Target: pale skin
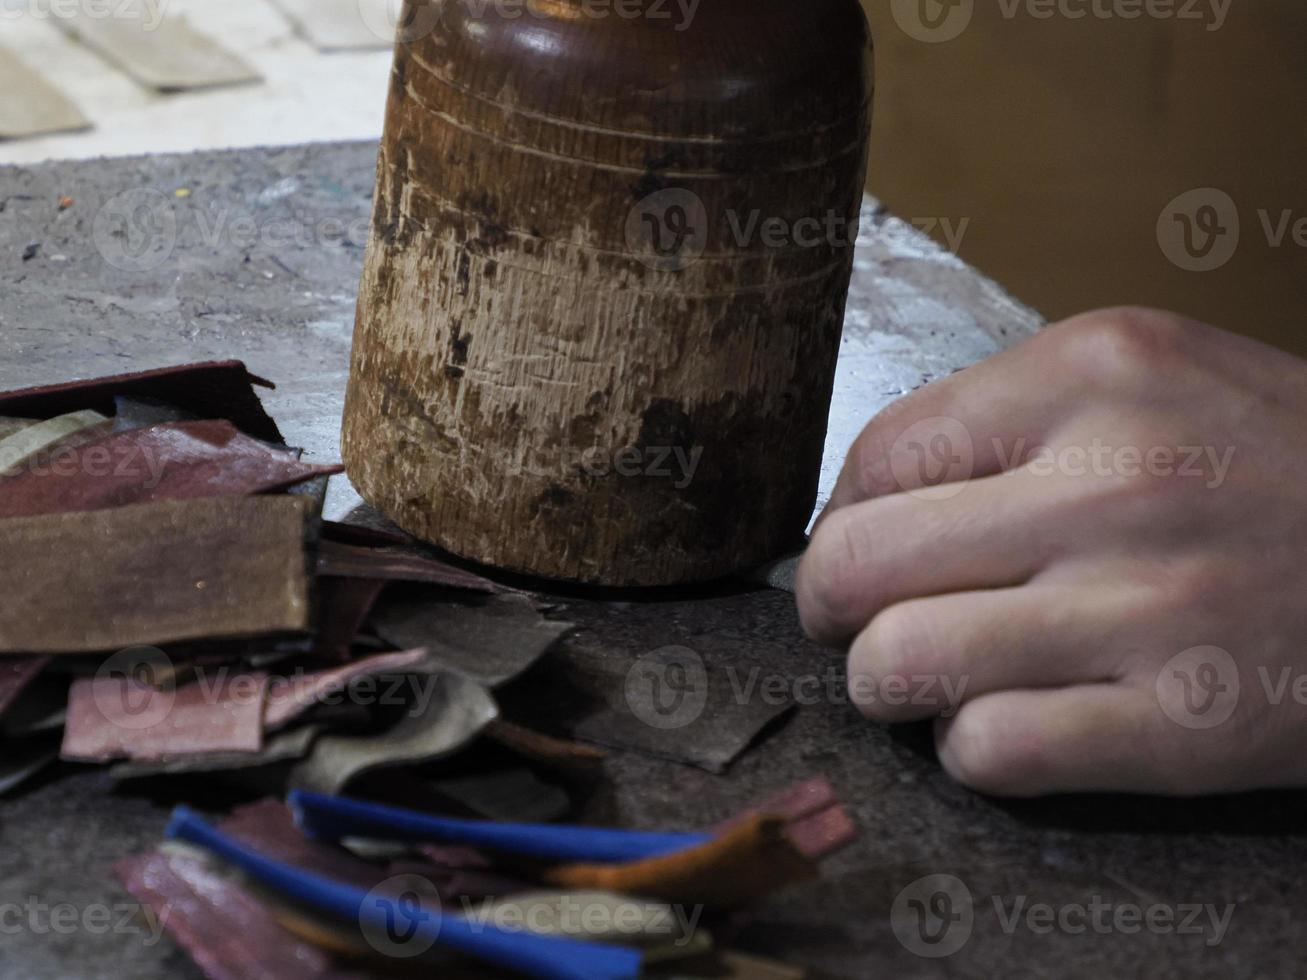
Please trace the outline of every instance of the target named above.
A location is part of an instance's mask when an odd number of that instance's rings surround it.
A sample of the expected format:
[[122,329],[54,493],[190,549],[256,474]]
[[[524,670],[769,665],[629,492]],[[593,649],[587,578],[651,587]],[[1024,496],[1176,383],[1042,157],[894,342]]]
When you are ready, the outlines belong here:
[[[1166,312],[1122,309],[1091,313],[1049,328],[1016,348],[915,392],[873,419],[856,442],[797,576],[798,605],[804,628],[815,640],[849,650],[850,692],[864,713],[882,723],[934,718],[940,762],[957,781],[983,792],[1014,797],[1078,791],[1116,791],[1184,795],[1307,785],[1307,362],[1264,345]],[[889,679],[934,694],[928,698],[885,697]]]

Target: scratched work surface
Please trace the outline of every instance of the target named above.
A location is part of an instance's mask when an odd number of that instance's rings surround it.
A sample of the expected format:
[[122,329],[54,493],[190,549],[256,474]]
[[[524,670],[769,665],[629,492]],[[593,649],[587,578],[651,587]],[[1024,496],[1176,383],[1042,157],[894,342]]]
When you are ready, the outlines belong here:
[[[566,616],[581,628],[546,669],[564,675],[576,665],[570,645],[638,652],[672,644],[723,650],[737,685],[778,677],[805,701],[787,724],[722,776],[615,751],[605,765],[610,784],[590,804],[590,819],[644,827],[704,826],[801,777],[825,772],[854,807],[864,838],[829,864],[824,879],[765,904],[738,944],[839,977],[1264,977],[1301,975],[1307,896],[1304,797],[1286,793],[1198,802],[1090,798],[1015,804],[984,800],[952,784],[933,763],[928,731],[914,726],[891,732],[866,723],[842,701],[841,658],[803,640],[788,594],[721,589],[711,594],[616,603],[568,597]],[[219,357],[237,357],[281,385],[266,401],[290,440],[319,457],[334,457],[356,283],[370,200],[374,147],[347,145],[0,169],[0,388]],[[0,803],[0,977],[197,977],[197,971],[169,940],[146,946],[137,933],[79,926],[55,931],[25,917],[32,905],[69,903],[79,911],[127,902],[108,870],[114,860],[157,842],[171,801],[116,793],[101,773],[63,770],[26,794]],[[900,223],[870,214],[862,238],[824,483],[828,489],[842,451],[866,417],[898,395],[999,349],[1035,329],[1037,317]],[[913,929],[912,882],[935,873],[955,876],[971,899],[971,921],[959,920],[934,944]],[[97,213],[106,206],[136,229],[125,240]],[[343,484],[329,504],[338,516],[358,502]],[[1203,905],[1234,910],[1226,926],[1213,926]],[[1130,917],[1151,910],[1152,928]],[[891,925],[896,896],[904,914]]]

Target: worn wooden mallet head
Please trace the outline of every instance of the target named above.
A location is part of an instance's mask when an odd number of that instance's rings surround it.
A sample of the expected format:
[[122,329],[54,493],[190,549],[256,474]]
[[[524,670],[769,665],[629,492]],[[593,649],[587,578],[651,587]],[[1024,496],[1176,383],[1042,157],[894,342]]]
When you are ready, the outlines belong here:
[[858,0],[625,0],[620,4],[581,0],[408,0],[395,57],[370,244],[361,288],[343,438],[348,471],[363,497],[407,530],[462,557],[548,578],[609,585],[655,585],[713,579],[765,561],[799,542],[814,504],[866,165],[872,53]]

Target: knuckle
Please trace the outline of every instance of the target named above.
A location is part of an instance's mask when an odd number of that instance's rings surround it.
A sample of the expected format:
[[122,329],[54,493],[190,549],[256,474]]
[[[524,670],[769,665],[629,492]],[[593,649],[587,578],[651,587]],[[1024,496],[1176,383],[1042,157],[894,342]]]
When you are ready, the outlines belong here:
[[1051,331],[1050,340],[1058,345],[1058,354],[1068,370],[1097,386],[1110,388],[1141,387],[1154,383],[1157,372],[1173,364],[1183,353],[1184,323],[1173,315],[1137,307],[1122,307],[1093,313],[1068,321]]
[[1230,568],[1225,562],[1209,560],[1202,556],[1183,556],[1150,561],[1136,560],[1133,567],[1132,581],[1136,586],[1138,614],[1147,616],[1170,615],[1194,619],[1195,610],[1215,608],[1221,597],[1228,595],[1230,584]]
[[924,677],[934,676],[935,646],[933,632],[927,619],[909,602],[890,607],[879,613],[859,636],[851,649],[848,668],[849,690],[852,700],[867,718],[887,723],[906,721],[938,713],[934,702],[920,701],[911,695]]
[[806,632],[815,639],[831,639],[850,627],[846,620],[858,594],[860,573],[865,566],[871,536],[864,519],[845,508],[834,513],[819,527],[801,564],[796,584],[796,591],[801,621]]
[[851,453],[853,487],[860,500],[893,495],[901,490],[892,468],[892,455],[894,443],[897,438],[896,421],[903,413],[900,404],[896,403],[875,416],[858,436]]
[[929,623],[910,602],[886,608],[872,620],[862,638],[865,648],[861,662],[871,671],[882,677],[906,677],[930,672],[935,659],[935,641],[934,632]]
[[998,796],[1019,795],[1023,792],[1024,775],[1032,770],[1032,753],[1002,720],[982,702],[964,706],[957,716],[948,722],[940,746],[941,763],[950,776],[962,785],[982,793]]

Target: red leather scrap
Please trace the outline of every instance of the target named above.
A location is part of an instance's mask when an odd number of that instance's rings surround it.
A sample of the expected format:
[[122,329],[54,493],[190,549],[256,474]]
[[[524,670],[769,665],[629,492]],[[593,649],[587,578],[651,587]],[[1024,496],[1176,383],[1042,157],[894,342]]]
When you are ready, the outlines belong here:
[[268,682],[267,674],[219,674],[202,674],[197,681],[175,690],[160,690],[132,676],[100,676],[75,680],[70,691],[61,758],[73,761],[101,762],[123,756],[135,760],[161,760],[196,754],[223,752],[258,752],[263,745],[263,714]]
[[141,927],[166,929],[210,980],[359,980],[376,974],[342,966],[330,954],[299,938],[278,924],[265,903],[201,856],[169,850],[126,858],[113,868],[128,891],[153,913]]
[[228,421],[199,421],[162,424],[115,434],[98,441],[68,449],[45,466],[29,468],[0,483],[0,518],[92,511],[140,503],[222,496],[244,496],[281,490],[318,476],[342,473],[343,467],[303,464],[294,453],[275,449],[244,434]]
[[423,662],[427,656],[427,650],[419,648],[411,651],[381,654],[353,661],[341,667],[307,674],[302,673],[271,681],[264,718],[265,729],[271,731],[282,727],[319,703],[346,690],[352,683],[362,678],[383,675],[402,675]]
[[255,385],[271,389],[274,385],[250,373],[241,361],[200,363],[0,393],[0,416],[44,419],[84,409],[95,410],[108,417],[115,414],[115,397],[151,399],[168,403],[199,418],[227,419],[248,435],[274,443],[285,442],[278,428],[264,409],[254,389]]
[[362,629],[387,584],[384,580],[374,579],[319,576],[315,579],[317,614],[317,622],[314,643],[314,654],[324,658],[344,660],[349,657],[352,644]]

